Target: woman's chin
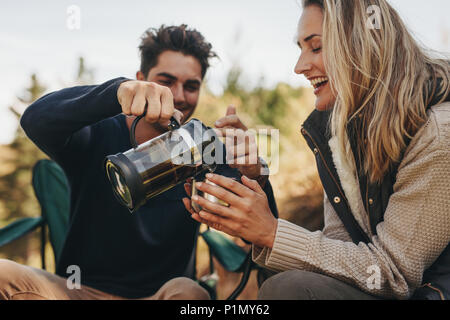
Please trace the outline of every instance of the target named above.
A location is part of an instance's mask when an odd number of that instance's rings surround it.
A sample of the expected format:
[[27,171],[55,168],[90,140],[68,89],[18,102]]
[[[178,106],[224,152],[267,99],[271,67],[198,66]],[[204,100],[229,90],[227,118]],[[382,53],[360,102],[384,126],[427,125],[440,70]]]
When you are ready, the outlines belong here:
[[321,111],[325,111],[329,110],[333,108],[333,103],[332,99],[323,99],[325,98],[318,96],[320,97],[317,97],[315,105],[316,110]]
[[321,111],[326,111],[330,109],[331,109],[329,105],[324,103],[320,103],[320,101],[316,101],[316,105],[315,106],[316,110]]

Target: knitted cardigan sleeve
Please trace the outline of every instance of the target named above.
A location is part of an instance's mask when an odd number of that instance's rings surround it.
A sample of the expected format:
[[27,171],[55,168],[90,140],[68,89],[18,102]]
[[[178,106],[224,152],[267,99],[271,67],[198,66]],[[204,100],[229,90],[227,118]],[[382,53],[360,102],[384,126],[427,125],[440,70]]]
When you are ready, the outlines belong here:
[[419,131],[410,144],[400,165],[396,183],[382,222],[377,225],[377,235],[372,237],[372,242],[368,244],[361,243],[357,246],[344,234],[333,216],[332,208],[325,206],[325,227],[323,231],[312,232],[279,218],[273,249],[253,246],[253,257],[254,261],[268,268],[279,272],[295,269],[299,269],[324,274],[353,285],[370,294],[388,298],[408,299],[417,287],[421,285],[423,273],[439,256],[449,243],[450,237],[450,102],[432,109],[428,122]]

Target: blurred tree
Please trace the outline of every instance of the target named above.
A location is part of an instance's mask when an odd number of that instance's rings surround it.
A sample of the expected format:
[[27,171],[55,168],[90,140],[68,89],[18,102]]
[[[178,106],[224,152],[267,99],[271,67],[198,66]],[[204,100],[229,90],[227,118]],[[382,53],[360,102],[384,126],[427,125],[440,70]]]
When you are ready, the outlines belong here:
[[79,57],[79,63],[77,75],[76,79],[76,83],[80,85],[88,85],[94,83],[94,70],[91,68],[86,67],[84,58],[83,57]]
[[29,104],[33,102],[37,99],[45,92],[46,88],[42,85],[38,79],[36,74],[32,74],[31,77],[31,83],[30,87],[26,88],[25,91],[25,96],[17,98],[21,101],[26,104]]
[[289,112],[294,111],[289,106],[292,100],[298,100],[302,96],[303,88],[294,88],[287,84],[283,83],[279,83],[273,88],[268,88],[263,85],[264,81],[264,77],[261,77],[258,85],[252,89],[248,89],[242,85],[243,71],[239,64],[235,63],[230,69],[227,75],[224,88],[223,99],[238,105],[239,110],[251,116],[253,122],[248,125],[262,125],[279,128],[281,134],[288,134],[292,133],[293,125],[286,125],[286,120],[289,116]]
[[[40,208],[33,191],[31,184],[32,169],[35,163],[40,159],[47,157],[43,152],[39,150],[25,134],[22,128],[18,126],[14,139],[11,144],[2,147],[3,151],[7,152],[9,156],[3,160],[0,154],[0,167],[8,167],[8,170],[0,170],[0,228],[12,222],[17,218],[40,215]],[[39,266],[39,234],[34,232],[22,239],[0,248],[0,255],[12,260],[29,265]],[[47,89],[41,82],[36,74],[32,74],[30,80],[30,86],[24,89],[23,95],[18,98],[20,102],[28,106],[42,96]],[[87,68],[83,57],[80,56],[75,84],[88,84],[93,82],[93,71]],[[10,106],[10,111],[15,114],[19,123],[21,115],[18,106]]]
[[245,98],[246,94],[245,90],[242,87],[240,82],[242,73],[242,68],[238,65],[234,65],[229,70],[226,78],[226,82],[224,90],[224,94],[228,94],[236,96],[241,96],[241,98]]
[[[28,139],[20,126],[18,126],[13,142],[6,147],[13,152],[14,156],[8,159],[6,163],[14,168],[11,172],[0,177],[0,198],[1,206],[4,211],[2,215],[3,222],[7,224],[18,218],[30,216],[37,216],[39,213],[39,205],[36,200],[30,184],[32,167],[37,160],[46,156]],[[5,247],[0,249],[7,257],[16,261],[27,262],[29,259],[38,242],[38,234],[33,233],[22,241],[17,241]],[[31,74],[30,87],[26,88],[23,96],[18,98],[21,102],[28,105],[39,98],[46,90],[45,86],[41,84],[36,74]],[[20,113],[17,109],[17,106],[10,106],[10,111],[16,115],[18,122],[20,119]]]
[[280,90],[280,86],[278,86],[272,90],[269,90],[261,88],[256,88],[254,93],[257,98],[257,111],[258,117],[262,123],[275,127],[281,127],[278,124],[280,118],[285,118],[286,108],[287,110],[286,95]]

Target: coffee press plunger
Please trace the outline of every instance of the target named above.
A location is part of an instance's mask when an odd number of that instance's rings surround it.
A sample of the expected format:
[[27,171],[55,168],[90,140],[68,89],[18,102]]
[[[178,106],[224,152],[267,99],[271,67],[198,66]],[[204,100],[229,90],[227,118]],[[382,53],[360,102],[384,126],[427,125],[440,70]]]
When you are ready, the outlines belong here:
[[114,194],[119,202],[125,206],[133,213],[150,199],[168,190],[190,178],[194,178],[204,173],[213,172],[216,168],[216,163],[211,161],[204,161],[204,150],[208,149],[212,154],[218,148],[223,148],[222,142],[215,136],[214,131],[207,127],[197,119],[192,119],[181,126],[173,116],[168,127],[169,131],[138,146],[135,137],[135,129],[137,124],[145,115],[140,115],[133,121],[130,131],[130,141],[133,148],[125,152],[107,156],[105,160],[105,167],[107,176],[112,186]]

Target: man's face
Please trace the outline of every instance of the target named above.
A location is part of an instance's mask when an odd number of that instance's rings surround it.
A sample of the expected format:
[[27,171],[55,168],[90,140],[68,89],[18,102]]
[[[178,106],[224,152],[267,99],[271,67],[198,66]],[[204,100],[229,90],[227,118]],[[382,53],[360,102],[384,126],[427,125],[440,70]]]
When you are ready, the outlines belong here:
[[184,53],[173,51],[164,51],[159,55],[157,65],[150,69],[146,79],[140,71],[137,75],[138,80],[144,80],[157,83],[170,88],[174,98],[174,107],[183,113],[183,123],[191,116],[195,109],[198,102],[202,78],[202,69],[198,60],[192,56],[182,54]]

